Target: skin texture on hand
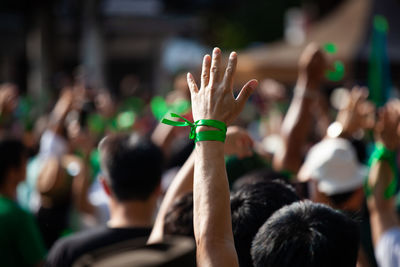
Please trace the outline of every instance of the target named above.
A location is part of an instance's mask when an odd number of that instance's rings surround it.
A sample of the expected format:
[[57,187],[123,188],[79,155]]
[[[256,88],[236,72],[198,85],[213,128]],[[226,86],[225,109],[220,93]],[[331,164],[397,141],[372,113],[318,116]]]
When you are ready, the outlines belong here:
[[[238,266],[238,262],[234,244],[231,221],[229,190],[224,160],[224,143],[216,141],[202,141],[196,143],[195,152],[194,187],[194,229],[197,248],[197,265],[202,266]],[[215,48],[213,52],[212,62],[209,55],[205,56],[203,61],[200,90],[196,84],[192,75],[188,74],[188,83],[191,95],[193,117],[195,121],[201,119],[212,119],[221,121],[229,125],[242,110],[247,99],[258,84],[256,80],[252,80],[246,83],[235,100],[233,93],[233,79],[237,62],[237,56],[235,52],[230,53],[228,64],[224,74],[221,64],[221,49]]]
[[223,69],[221,66],[221,52],[219,48],[214,49],[212,63],[210,56],[206,55],[203,60],[201,79],[201,85],[199,89],[196,84],[192,75],[188,72],[187,79],[191,95],[192,105],[192,109],[194,121],[201,119],[212,119],[221,121],[228,125],[234,120],[243,108],[245,103],[258,84],[257,80],[251,80],[244,85],[236,99],[233,97],[233,77],[236,69],[237,59],[237,55],[234,51],[230,55],[227,67],[224,74],[222,73]]

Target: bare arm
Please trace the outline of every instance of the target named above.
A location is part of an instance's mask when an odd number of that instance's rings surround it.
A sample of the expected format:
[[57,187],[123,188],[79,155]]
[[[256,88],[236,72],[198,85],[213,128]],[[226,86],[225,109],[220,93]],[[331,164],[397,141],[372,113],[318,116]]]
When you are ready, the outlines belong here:
[[161,204],[160,208],[157,215],[155,223],[148,241],[149,244],[160,242],[163,240],[164,231],[164,225],[165,217],[169,209],[177,198],[182,195],[193,190],[194,157],[194,151],[181,168],[171,184],[168,189]]
[[301,57],[299,63],[299,76],[296,84],[294,96],[284,120],[281,131],[281,135],[283,139],[284,145],[283,149],[275,153],[273,160],[273,165],[276,171],[286,170],[297,173],[301,165],[303,149],[305,143],[309,132],[311,128],[312,118],[312,111],[313,105],[317,99],[319,86],[322,79],[325,68],[325,59],[323,54],[316,44],[309,44],[306,48]]
[[71,108],[73,101],[73,94],[72,90],[68,88],[62,92],[60,97],[57,102],[51,114],[50,121],[49,129],[51,130],[58,135],[62,135],[62,130],[64,125],[64,121],[67,115]]
[[[370,215],[371,231],[374,245],[376,246],[382,235],[388,230],[398,225],[398,221],[395,209],[394,196],[388,199],[384,197],[384,192],[392,180],[396,178],[388,162],[380,160],[371,169],[369,175],[368,183],[371,188],[373,188],[372,194],[367,200]],[[387,149],[395,151],[399,145],[399,138],[397,132],[400,119],[400,114],[388,104],[379,115],[379,120],[376,127],[376,137],[377,141],[383,144]]]
[[[196,161],[194,172],[194,230],[197,247],[197,262],[199,266],[239,266],[235,250],[232,230],[228,184],[224,161],[224,146],[222,142],[214,141],[201,141],[196,143],[195,149]],[[253,80],[248,82],[242,89],[236,100],[233,96],[233,77],[236,67],[237,57],[236,53],[231,53],[224,77],[222,79],[221,56],[221,50],[214,48],[212,63],[209,55],[205,56],[203,62],[201,88],[198,88],[192,75],[188,73],[188,83],[191,94],[193,117],[195,121],[201,119],[213,119],[229,124],[234,120],[243,108],[245,102],[257,85],[257,81]],[[201,127],[196,131],[210,130],[209,127]]]
[[[195,156],[193,152],[179,171],[168,189],[158,212],[154,226],[148,242],[150,244],[160,242],[163,240],[164,231],[164,222],[166,214],[175,201],[181,196],[188,192],[193,192],[194,160]],[[251,156],[252,152],[251,149],[253,142],[248,133],[242,128],[235,126],[230,126],[228,129],[226,139],[224,146],[224,155],[235,155],[240,158],[242,157]]]

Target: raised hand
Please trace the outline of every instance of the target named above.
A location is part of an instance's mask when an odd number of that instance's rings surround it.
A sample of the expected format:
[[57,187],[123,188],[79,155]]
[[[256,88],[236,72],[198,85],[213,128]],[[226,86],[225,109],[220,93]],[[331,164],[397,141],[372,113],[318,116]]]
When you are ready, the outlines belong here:
[[249,157],[253,154],[252,150],[253,142],[252,138],[249,135],[247,131],[240,127],[236,126],[231,126],[229,127],[228,127],[224,150],[225,155],[235,155],[239,158]]
[[348,103],[345,108],[339,111],[336,121],[340,123],[343,128],[343,133],[351,135],[360,129],[371,129],[374,125],[374,116],[375,108],[373,104],[367,100],[368,94],[368,88],[355,86],[351,91],[349,96]]
[[324,75],[327,65],[326,58],[324,54],[318,45],[314,43],[310,43],[305,49],[301,55],[299,61],[299,82],[308,90],[314,90],[318,88],[320,83],[323,79]]
[[235,73],[237,61],[237,55],[234,51],[230,55],[228,63],[224,73],[221,61],[221,51],[218,47],[213,50],[213,54],[212,61],[209,55],[204,56],[202,69],[200,90],[198,87],[192,75],[188,72],[187,79],[191,95],[193,117],[195,121],[201,119],[212,119],[222,121],[228,125],[236,118],[243,108],[247,100],[259,83],[255,80],[251,80],[246,83],[241,90],[237,98],[235,100],[233,93],[233,78]]
[[398,109],[394,105],[394,103],[389,102],[380,110],[379,115],[378,121],[375,128],[375,138],[377,142],[381,142],[384,146],[390,150],[396,150],[399,146],[400,142],[399,133],[400,114]]

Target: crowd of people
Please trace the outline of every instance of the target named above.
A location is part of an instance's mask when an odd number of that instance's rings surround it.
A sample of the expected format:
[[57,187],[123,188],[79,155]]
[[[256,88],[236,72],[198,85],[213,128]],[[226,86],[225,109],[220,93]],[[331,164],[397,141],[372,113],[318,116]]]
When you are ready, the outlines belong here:
[[78,81],[62,89],[52,110],[26,122],[30,109],[21,110],[22,96],[13,84],[3,84],[0,88],[0,235],[1,266],[148,266],[383,266],[400,266],[400,231],[396,198],[398,191],[398,149],[400,145],[400,100],[391,98],[383,107],[376,107],[368,99],[368,88],[356,86],[341,93],[339,110],[330,106],[324,73],[330,67],[327,57],[318,45],[312,43],[305,48],[298,62],[298,78],[292,93],[277,81],[267,80],[260,83],[253,78],[239,89],[234,76],[239,55],[232,51],[225,62],[220,48],[204,56],[200,75],[177,76],[174,89],[165,100],[151,101],[133,93],[118,99],[105,90],[90,89]]

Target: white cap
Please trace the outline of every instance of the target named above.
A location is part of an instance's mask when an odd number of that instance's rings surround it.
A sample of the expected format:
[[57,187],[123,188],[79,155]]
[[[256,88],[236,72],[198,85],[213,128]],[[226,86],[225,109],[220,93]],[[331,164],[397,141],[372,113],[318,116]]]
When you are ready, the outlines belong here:
[[367,168],[358,162],[355,150],[349,141],[341,138],[329,138],[322,141],[313,146],[308,153],[305,162],[301,168],[298,176],[300,181],[305,181],[308,179],[312,179],[318,182],[318,189],[319,191],[328,195],[343,193],[354,190],[362,186],[367,174]]

